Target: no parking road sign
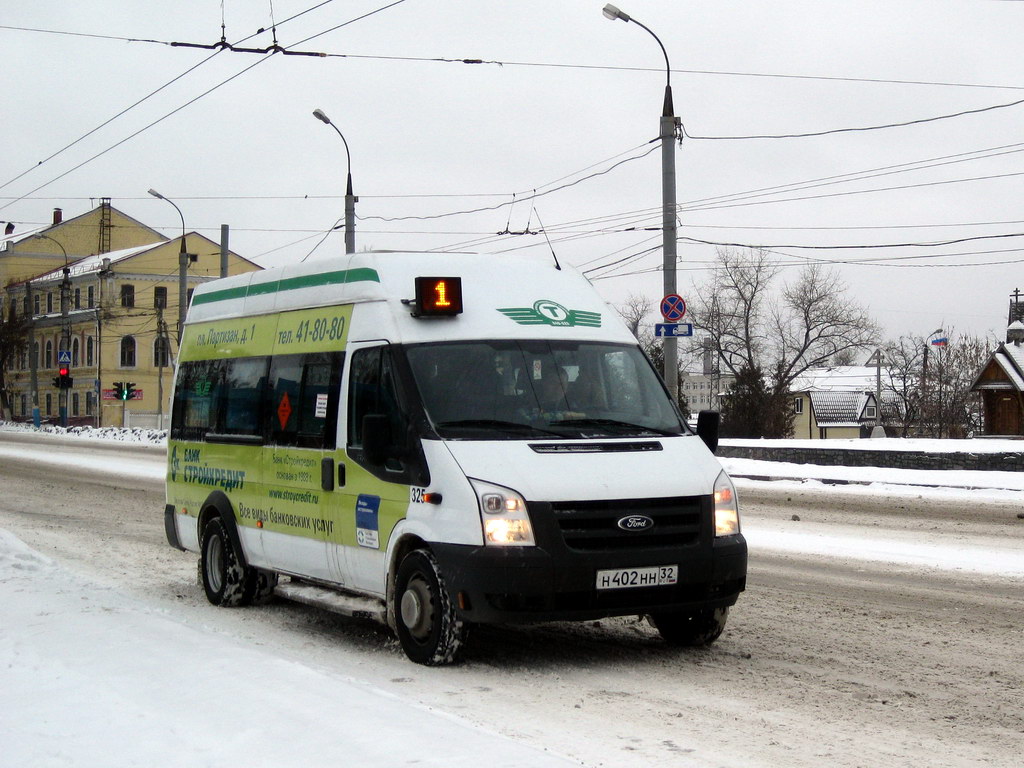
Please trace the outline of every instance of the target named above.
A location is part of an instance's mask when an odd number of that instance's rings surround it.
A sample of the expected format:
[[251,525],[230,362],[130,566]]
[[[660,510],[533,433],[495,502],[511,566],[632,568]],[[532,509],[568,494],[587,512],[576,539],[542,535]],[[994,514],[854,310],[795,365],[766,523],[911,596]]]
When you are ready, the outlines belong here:
[[686,303],[684,299],[677,294],[668,294],[661,300],[661,313],[667,323],[675,323],[681,320],[686,314]]

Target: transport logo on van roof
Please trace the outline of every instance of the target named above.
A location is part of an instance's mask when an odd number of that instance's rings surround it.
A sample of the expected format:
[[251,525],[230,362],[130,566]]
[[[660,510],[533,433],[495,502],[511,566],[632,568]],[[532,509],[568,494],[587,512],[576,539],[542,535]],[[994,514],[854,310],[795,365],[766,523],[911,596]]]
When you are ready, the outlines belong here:
[[523,325],[536,325],[545,324],[558,327],[582,326],[587,327],[601,327],[601,313],[578,310],[571,310],[558,303],[551,300],[539,300],[530,308],[501,308],[497,310],[517,323]]

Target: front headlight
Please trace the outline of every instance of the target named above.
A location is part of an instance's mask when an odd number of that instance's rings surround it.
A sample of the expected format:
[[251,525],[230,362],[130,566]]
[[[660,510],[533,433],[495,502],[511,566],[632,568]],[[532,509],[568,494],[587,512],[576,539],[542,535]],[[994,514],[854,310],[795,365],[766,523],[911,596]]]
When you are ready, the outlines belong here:
[[726,472],[721,471],[714,485],[714,512],[715,536],[722,536],[735,535],[740,533],[740,525],[738,509],[738,501],[734,485]]
[[533,546],[535,542],[525,500],[513,490],[478,480],[471,479],[470,481],[477,495],[480,508],[484,541],[488,546]]

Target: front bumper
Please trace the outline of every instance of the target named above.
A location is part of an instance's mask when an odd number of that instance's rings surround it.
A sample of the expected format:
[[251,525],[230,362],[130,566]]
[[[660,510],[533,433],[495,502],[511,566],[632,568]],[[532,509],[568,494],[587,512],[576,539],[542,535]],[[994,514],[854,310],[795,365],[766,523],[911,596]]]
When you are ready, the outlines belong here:
[[[710,500],[701,501],[691,539],[684,541],[668,535],[605,543],[590,549],[564,532],[566,524],[558,520],[548,504],[530,504],[530,515],[538,545],[534,547],[490,547],[432,543],[433,548],[449,590],[464,619],[482,623],[521,623],[556,620],[587,620],[613,616],[669,611],[688,611],[733,605],[745,587],[747,564],[747,544],[742,535],[717,538],[713,535]],[[606,569],[635,568],[678,564],[678,581],[675,585],[604,590],[596,589],[597,571]]]

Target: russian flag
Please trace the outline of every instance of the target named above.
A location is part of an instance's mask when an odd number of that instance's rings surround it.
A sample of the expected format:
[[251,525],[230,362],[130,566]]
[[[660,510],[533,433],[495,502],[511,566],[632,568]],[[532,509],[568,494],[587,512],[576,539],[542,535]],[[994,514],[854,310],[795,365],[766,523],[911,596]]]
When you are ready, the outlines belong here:
[[931,340],[931,345],[939,347],[944,347],[948,345],[948,338],[943,336],[942,338],[938,338]]

